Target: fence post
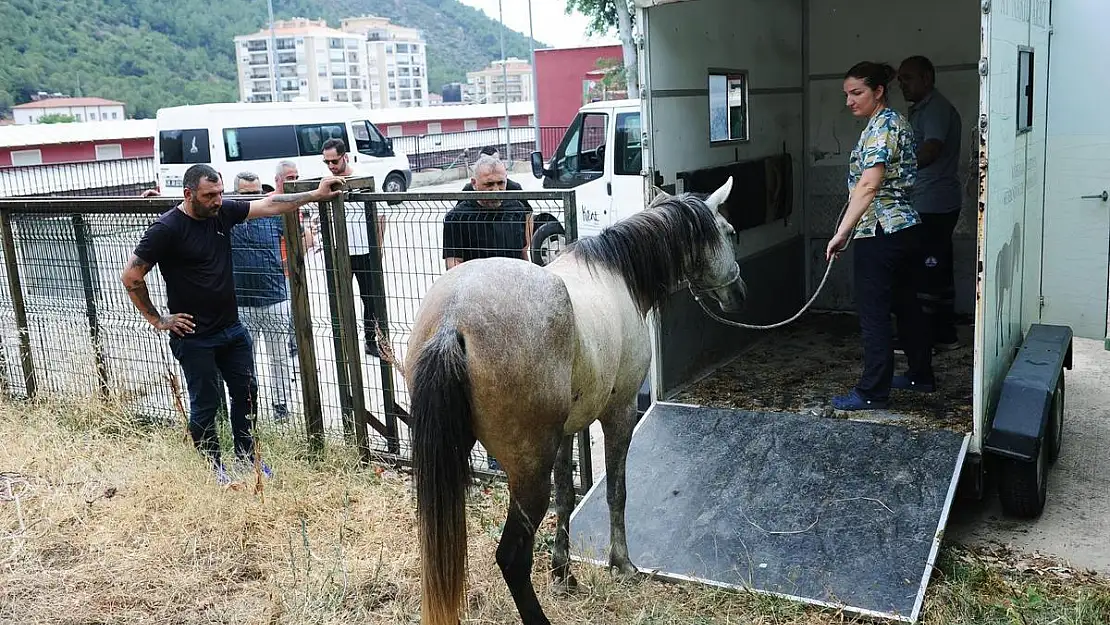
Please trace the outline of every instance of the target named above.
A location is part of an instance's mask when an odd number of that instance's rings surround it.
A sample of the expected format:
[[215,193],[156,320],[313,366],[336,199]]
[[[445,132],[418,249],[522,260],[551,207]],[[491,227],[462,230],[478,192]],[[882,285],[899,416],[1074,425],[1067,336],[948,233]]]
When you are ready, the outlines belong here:
[[92,271],[91,232],[82,213],[73,213],[72,218],[86,305],[86,310],[90,334],[96,365],[101,396],[105,400],[110,399],[110,390],[107,365],[100,334],[100,330],[97,310],[96,293]]
[[[580,476],[580,487],[583,493],[593,485],[593,473],[590,434],[588,427],[578,433],[578,450],[579,456],[578,460]],[[570,191],[563,194],[563,212],[564,234],[567,245],[577,239],[577,215],[576,196],[574,191]]]
[[37,394],[37,385],[33,362],[28,321],[26,311],[18,269],[12,224],[11,209],[0,209],[0,231],[9,287],[20,341],[21,363],[25,378],[27,396],[34,399]]
[[304,258],[305,253],[298,214],[299,210],[283,215],[284,234],[289,274],[290,295],[295,337],[301,374],[301,390],[307,437],[310,449],[317,452],[322,450],[325,437],[318,369],[312,330],[311,311]]
[[[390,336],[387,297],[383,260],[385,226],[381,230],[381,238],[377,227],[378,215],[376,202],[369,201],[364,203],[364,210],[370,246],[369,259],[371,270],[371,303],[384,340],[388,343]],[[387,433],[386,437],[389,453],[396,455],[400,455],[400,443],[397,419],[398,409],[395,399],[394,377],[392,364],[384,359],[380,359],[380,372],[381,376],[385,422]],[[367,341],[372,340],[376,341],[376,337],[367,337]],[[373,185],[367,191],[374,192]]]
[[336,372],[342,419],[345,437],[350,438],[354,436],[354,425],[350,387],[349,374],[344,356],[337,297],[337,284],[333,256],[334,248],[331,212],[328,206],[329,202],[320,202],[319,207],[321,230],[321,244],[323,248],[325,267],[325,274],[334,351],[336,362]]
[[[340,327],[340,346],[345,355],[344,360],[349,368],[348,372],[355,430],[355,439],[361,460],[366,463],[370,461],[369,426],[363,382],[357,326],[357,319],[354,306],[353,278],[349,253],[349,243],[347,239],[345,206],[346,192],[329,201],[331,205],[331,218],[333,226],[334,245],[332,249],[335,272],[336,296]],[[348,185],[353,185],[353,180],[348,180]]]

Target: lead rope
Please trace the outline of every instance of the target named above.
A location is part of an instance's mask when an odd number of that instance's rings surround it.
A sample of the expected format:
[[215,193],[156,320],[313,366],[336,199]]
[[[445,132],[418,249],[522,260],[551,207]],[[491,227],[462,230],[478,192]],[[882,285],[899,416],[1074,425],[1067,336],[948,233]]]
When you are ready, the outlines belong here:
[[[774,324],[762,325],[747,324],[722,318],[711,310],[705,303],[700,293],[694,290],[692,283],[688,281],[688,287],[695,300],[709,317],[722,324],[743,329],[756,330],[770,330],[785,326],[797,320],[810,308],[820,294],[828,279],[837,256],[835,255],[828,263],[822,279],[812,296],[796,314],[788,319]],[[838,228],[848,208],[848,203],[844,204],[836,223]],[[847,250],[853,240],[849,237],[848,241],[838,254]],[[729,282],[729,284],[739,278],[739,268],[737,264],[737,278]],[[710,289],[701,291],[702,294],[715,289]]]

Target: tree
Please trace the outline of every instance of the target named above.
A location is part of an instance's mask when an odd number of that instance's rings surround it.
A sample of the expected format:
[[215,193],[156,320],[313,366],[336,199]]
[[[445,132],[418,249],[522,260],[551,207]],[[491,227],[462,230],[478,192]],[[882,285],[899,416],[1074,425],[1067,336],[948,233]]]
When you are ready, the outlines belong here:
[[591,19],[587,32],[594,34],[607,34],[616,26],[622,46],[624,71],[630,97],[638,97],[639,91],[637,50],[633,41],[633,15],[629,0],[567,0],[566,13],[570,13],[576,10]]
[[72,115],[55,113],[45,114],[38,118],[37,123],[44,124],[67,123],[76,122],[76,118]]

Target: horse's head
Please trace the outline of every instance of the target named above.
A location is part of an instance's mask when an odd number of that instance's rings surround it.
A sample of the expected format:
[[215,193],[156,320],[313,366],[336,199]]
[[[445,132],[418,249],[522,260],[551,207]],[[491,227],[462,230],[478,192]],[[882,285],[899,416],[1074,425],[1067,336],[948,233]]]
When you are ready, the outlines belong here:
[[696,295],[707,294],[715,299],[723,312],[734,313],[743,309],[747,292],[746,285],[740,274],[740,268],[737,260],[738,234],[721,212],[724,202],[728,197],[732,188],[733,180],[731,175],[726,182],[703,201],[713,214],[719,239],[705,241],[705,248],[695,253],[695,258],[700,260],[691,267],[687,275],[691,290]]

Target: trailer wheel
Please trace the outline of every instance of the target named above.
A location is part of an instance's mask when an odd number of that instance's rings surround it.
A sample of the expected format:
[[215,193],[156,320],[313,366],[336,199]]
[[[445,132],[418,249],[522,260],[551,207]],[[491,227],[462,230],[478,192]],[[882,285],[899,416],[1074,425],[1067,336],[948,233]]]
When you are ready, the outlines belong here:
[[532,262],[543,267],[551,262],[566,245],[565,231],[562,225],[557,221],[547,221],[534,230],[531,245],[531,254]]
[[1032,463],[1014,459],[1000,459],[997,465],[997,479],[1000,503],[1004,513],[1009,516],[1026,519],[1031,519],[1039,517],[1046,503],[1048,462],[1050,442],[1046,437],[1040,444],[1037,457]]
[[1065,383],[1062,371],[1052,399],[1052,408],[1045,437],[1045,441],[1048,446],[1048,463],[1055,463],[1058,458],[1062,447],[1063,423],[1065,404]]

